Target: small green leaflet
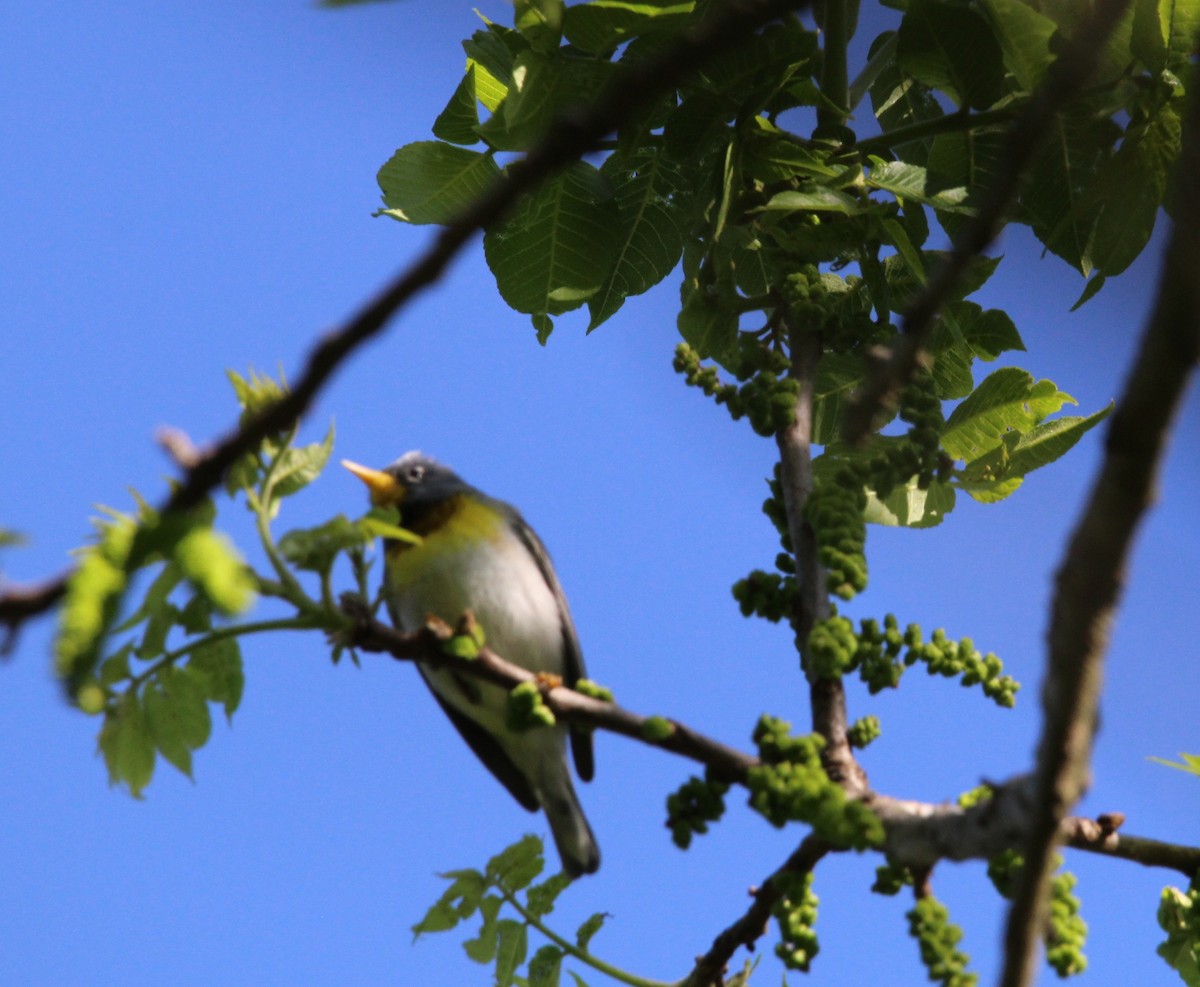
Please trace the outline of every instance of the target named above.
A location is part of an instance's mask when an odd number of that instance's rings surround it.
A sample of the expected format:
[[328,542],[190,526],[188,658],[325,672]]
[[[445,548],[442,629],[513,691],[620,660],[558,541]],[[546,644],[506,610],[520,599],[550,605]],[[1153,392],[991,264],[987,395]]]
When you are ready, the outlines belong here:
[[964,203],[969,190],[962,186],[951,188],[940,186],[923,167],[898,161],[886,161],[873,156],[869,159],[871,167],[864,180],[868,186],[889,192],[902,201],[911,201],[932,207],[940,211],[974,214],[975,210]]
[[1160,764],[1200,776],[1200,755],[1189,754],[1180,752],[1179,756],[1182,762],[1174,762],[1156,757],[1151,757],[1148,759],[1154,762]]
[[794,212],[798,211],[831,212],[852,215],[862,212],[865,208],[857,198],[839,190],[816,186],[806,190],[786,191],[777,193],[763,206],[753,212]]
[[1049,380],[1035,381],[1028,372],[1017,368],[1003,368],[988,376],[953,412],[947,421],[940,443],[946,452],[958,460],[971,461],[1001,444],[1003,435],[1010,431],[1028,432],[1045,417],[1059,410],[1066,402],[1075,403],[1074,399],[1059,390]]

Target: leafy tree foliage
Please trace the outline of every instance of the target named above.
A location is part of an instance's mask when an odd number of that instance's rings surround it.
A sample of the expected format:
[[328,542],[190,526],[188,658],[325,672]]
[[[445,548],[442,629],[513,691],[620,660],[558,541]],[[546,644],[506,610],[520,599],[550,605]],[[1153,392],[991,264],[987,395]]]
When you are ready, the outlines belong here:
[[[677,372],[733,415],[781,447],[764,512],[779,533],[780,555],[733,587],[743,614],[791,623],[804,673],[833,710],[842,677],[857,673],[873,692],[898,686],[905,668],[919,664],[1011,707],[1018,688],[995,655],[888,615],[851,622],[831,600],[850,601],[868,585],[867,524],[922,528],[944,523],[961,494],[988,505],[1014,495],[1028,474],[1058,460],[1112,409],[1062,414],[1075,400],[1055,383],[1013,366],[985,373],[976,365],[1025,348],[1010,316],[971,300],[1001,261],[971,256],[927,338],[915,373],[870,417],[870,442],[854,431],[846,410],[862,400],[951,254],[937,245],[963,239],[1010,168],[1013,130],[1057,76],[1062,52],[1088,27],[1089,7],[1038,0],[891,0],[898,24],[871,41],[867,60],[851,75],[846,55],[859,18],[854,0],[818,0],[811,16],[784,15],[635,105],[596,154],[568,163],[484,229],[483,249],[500,294],[547,342],[559,317],[586,307],[588,332],[605,324],[632,298],[679,272]],[[277,505],[315,481],[329,460],[334,439],[297,447],[294,430],[275,431],[226,473],[226,492],[253,512],[268,569],[254,572],[216,527],[215,504],[167,514],[146,505],[100,519],[60,606],[56,668],[80,709],[100,717],[99,742],[111,778],[139,796],[161,759],[187,775],[211,731],[211,707],[233,716],[245,687],[240,638],[287,628],[331,634],[334,661],[357,650],[379,604],[367,551],[374,538],[416,538],[381,511],[275,535]],[[379,170],[384,215],[409,224],[449,224],[510,174],[516,160],[590,104],[627,68],[649,64],[723,6],[712,0],[514,0],[513,26],[484,22],[463,44],[467,68],[425,140],[403,146]],[[1165,202],[1179,151],[1200,7],[1196,0],[1134,0],[1056,113],[1006,214],[1084,278],[1078,305],[1090,301],[1142,251]],[[775,826],[805,824],[808,849],[766,881],[751,943],[774,916],[780,956],[790,970],[807,970],[818,953],[813,866],[824,853],[887,847],[887,821],[873,808],[850,751],[881,736],[874,717],[796,737],[785,721],[765,716],[753,734],[759,755],[745,771],[713,762],[668,799],[669,823],[680,847],[721,819],[732,782],[747,784],[751,807]],[[463,944],[472,959],[493,966],[496,984],[556,985],[570,957],[626,984],[652,982],[604,963],[589,951],[603,915],[566,938],[547,919],[566,880],[533,882],[543,868],[539,842],[527,837],[477,870],[460,870],[414,931],[444,932],[478,919],[478,933]],[[907,917],[931,981],[974,984],[958,929],[930,889],[928,869],[890,859],[874,890],[892,894],[911,884],[918,899]],[[1049,961],[1063,977],[1082,970],[1084,930],[1069,873],[1055,878],[1046,937]],[[1196,890],[1166,889],[1158,917],[1168,937],[1159,953],[1191,985],[1197,980]],[[513,728],[536,729],[556,716],[544,687],[526,681],[515,686]],[[470,624],[432,630],[445,661],[483,662],[485,638]],[[248,420],[287,393],[282,381],[231,375],[236,398]],[[689,742],[669,719],[640,720],[641,739],[664,746]],[[701,963],[681,984],[748,983],[752,967],[721,981],[724,956],[714,972]],[[1024,862],[1008,848],[991,870],[1005,896]],[[244,617],[258,596],[283,602],[288,616],[251,622]],[[578,690],[599,708],[617,708],[603,686]],[[334,579],[350,573],[350,597],[343,600]],[[989,788],[964,801],[978,808],[994,796]]]

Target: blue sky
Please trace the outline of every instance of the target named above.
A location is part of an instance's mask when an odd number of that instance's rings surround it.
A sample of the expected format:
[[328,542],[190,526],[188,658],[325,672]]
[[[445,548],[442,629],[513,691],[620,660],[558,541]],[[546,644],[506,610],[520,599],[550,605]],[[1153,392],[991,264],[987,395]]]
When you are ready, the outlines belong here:
[[[157,501],[172,470],[151,436],[166,423],[205,441],[235,419],[225,368],[297,371],[308,346],[428,243],[430,231],[370,217],[379,200],[374,173],[398,145],[424,137],[462,72],[460,41],[478,26],[469,5],[419,0],[326,13],[304,3],[100,4],[49,1],[0,9],[0,230],[0,408],[0,522],[32,540],[0,558],[9,579],[32,580],[61,570],[99,503],[127,509],[130,486]],[[6,792],[0,858],[0,984],[487,983],[451,936],[411,942],[410,927],[442,890],[435,872],[476,865],[526,831],[543,832],[475,762],[410,669],[379,657],[333,669],[317,636],[264,637],[246,644],[247,694],[231,728],[219,721],[190,781],[162,765],[142,803],[109,787],[93,741],[98,724],[64,705],[48,668],[49,621],[30,627],[0,677],[0,790]],[[563,317],[547,348],[495,295],[477,244],[440,285],[341,371],[305,426],[314,439],[335,418],[338,455],[380,465],[415,447],[441,458],[485,490],[519,505],[549,546],[571,601],[591,673],[635,711],[671,715],[741,748],[763,710],[807,726],[806,696],[786,630],[739,618],[728,586],[775,555],[775,535],[758,510],[774,448],[685,388],[670,369],[677,292],[670,280],[587,338],[582,317]],[[851,685],[851,715],[879,714],[885,734],[862,758],[876,788],[935,801],[1026,767],[1036,739],[1047,590],[1102,446],[1098,429],[1063,463],[1032,476],[1011,500],[989,509],[966,501],[935,531],[870,530],[871,586],[848,611],[939,626],[997,652],[1024,686],[1015,711],[1001,711],[959,687],[912,673],[900,693],[871,699]],[[1193,392],[1170,448],[1159,501],[1140,535],[1110,656],[1090,812],[1124,811],[1130,833],[1195,843],[1200,782],[1145,759],[1198,749],[1193,702],[1200,689],[1195,640],[1199,405]],[[693,767],[620,738],[599,736],[597,780],[580,792],[605,856],[602,870],[568,893],[552,917],[568,934],[593,910],[612,913],[595,952],[646,975],[673,980],[746,905],[745,893],[787,854],[800,834],[773,831],[734,800],[726,820],[682,854],[663,828],[663,801]],[[1114,398],[1154,290],[1162,229],[1142,259],[1079,313],[1069,314],[1079,278],[1018,232],[999,245],[1006,257],[980,301],[1009,310],[1030,349],[1017,362],[1076,396],[1085,414]],[[812,983],[924,983],[902,916],[909,902],[869,895],[874,859],[826,860],[817,875],[821,948]],[[1087,985],[1175,983],[1154,955],[1156,895],[1175,876],[1071,853],[1092,934]],[[934,877],[986,982],[995,973],[1003,910],[978,865],[941,866]],[[284,508],[280,530],[362,510],[361,484],[335,470]],[[221,524],[245,541],[250,533],[242,507],[223,505]],[[493,0],[480,9],[504,20],[506,4]],[[761,981],[778,982],[768,954]]]

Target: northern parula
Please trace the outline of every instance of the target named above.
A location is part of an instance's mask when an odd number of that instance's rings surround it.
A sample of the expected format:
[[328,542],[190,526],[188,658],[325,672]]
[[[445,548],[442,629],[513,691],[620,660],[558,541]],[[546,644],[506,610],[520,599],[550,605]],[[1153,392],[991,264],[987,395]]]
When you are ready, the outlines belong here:
[[[417,630],[431,614],[452,625],[469,609],[482,627],[489,647],[506,659],[536,673],[551,673],[570,686],[585,675],[583,660],[567,602],[544,545],[516,509],[477,490],[446,467],[417,452],[409,452],[381,471],[343,460],[343,465],[368,486],[373,505],[399,507],[401,525],[422,537],[420,544],[385,538],[386,599],[394,623],[402,631]],[[600,859],[597,844],[575,793],[566,761],[566,743],[569,734],[576,771],[584,782],[594,774],[592,734],[560,724],[515,732],[506,727],[507,692],[504,688],[455,671],[417,663],[422,677],[467,744],[521,805],[531,811],[544,810],[565,871],[572,877],[597,871]]]

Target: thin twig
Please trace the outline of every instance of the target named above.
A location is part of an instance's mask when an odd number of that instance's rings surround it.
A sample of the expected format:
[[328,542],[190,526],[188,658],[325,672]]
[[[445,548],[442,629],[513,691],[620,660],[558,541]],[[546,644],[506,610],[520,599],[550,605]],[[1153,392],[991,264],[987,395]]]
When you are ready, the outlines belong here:
[[65,591],[68,574],[64,574],[38,584],[10,586],[0,593],[0,625],[3,629],[3,635],[0,639],[0,657],[8,657],[15,648],[21,625],[28,619],[51,609],[60,601]]
[[1104,654],[1136,528],[1150,506],[1169,428],[1200,355],[1200,229],[1200,100],[1192,98],[1184,128],[1184,141],[1177,171],[1176,222],[1165,254],[1157,301],[1106,436],[1104,461],[1057,575],[1048,636],[1048,670],[1042,697],[1045,719],[1037,756],[1035,810],[1023,871],[1014,892],[1006,933],[1003,987],[1022,987],[1030,982],[1036,946],[1042,926],[1048,878],[1062,819],[1088,786]]
[[[374,297],[342,328],[325,336],[308,354],[303,372],[289,392],[202,451],[162,507],[163,513],[184,511],[197,505],[221,482],[228,469],[244,455],[256,449],[267,435],[292,427],[309,408],[319,392],[351,354],[373,337],[415,296],[438,281],[450,263],[476,234],[505,214],[524,195],[599,143],[644,105],[678,83],[698,65],[736,46],[764,24],[808,5],[808,0],[735,0],[688,32],[657,56],[624,65],[594,103],[576,108],[556,121],[526,157],[508,167],[503,177],[442,229],[425,253]],[[30,603],[19,591],[0,593],[0,618],[10,629],[5,643],[11,643],[16,625],[52,608],[64,594],[68,573]]]
[[745,914],[719,934],[708,951],[698,959],[692,971],[681,983],[681,987],[720,987],[727,964],[740,946],[751,947],[765,933],[772,909],[781,896],[781,878],[811,872],[822,857],[832,849],[814,835],[809,835],[782,865],[753,892],[753,902]]
[[845,432],[848,442],[860,442],[869,434],[881,411],[894,406],[900,393],[926,358],[925,351],[939,315],[973,259],[983,252],[1001,231],[1005,217],[1057,113],[1082,89],[1097,65],[1108,38],[1128,6],[1130,0],[1097,0],[1091,17],[1083,23],[1048,70],[1046,78],[1009,131],[996,178],[975,216],[964,228],[951,253],[933,273],[923,291],[908,308],[890,358],[881,365],[846,412]]

